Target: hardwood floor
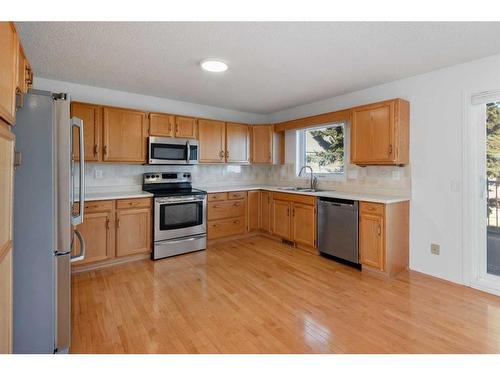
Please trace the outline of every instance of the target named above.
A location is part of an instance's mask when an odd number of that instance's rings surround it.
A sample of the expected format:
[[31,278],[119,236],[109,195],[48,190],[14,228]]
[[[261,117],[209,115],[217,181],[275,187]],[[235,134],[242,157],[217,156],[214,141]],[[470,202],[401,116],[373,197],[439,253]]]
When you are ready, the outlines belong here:
[[380,279],[308,252],[290,248],[264,237],[253,238],[211,245],[207,251],[188,254],[153,262],[146,260],[73,275],[73,353],[492,353],[500,353],[500,298],[465,287],[446,282],[414,272],[407,272],[391,280]]

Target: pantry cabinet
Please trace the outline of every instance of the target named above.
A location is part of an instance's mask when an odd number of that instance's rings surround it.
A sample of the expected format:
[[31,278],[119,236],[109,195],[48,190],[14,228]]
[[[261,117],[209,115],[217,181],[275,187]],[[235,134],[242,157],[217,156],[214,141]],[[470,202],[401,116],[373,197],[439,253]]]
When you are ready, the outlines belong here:
[[408,164],[409,160],[409,103],[401,99],[395,99],[354,108],[352,112],[351,135],[351,162],[355,164],[364,165],[401,165]]
[[[84,155],[85,161],[94,162],[101,161],[103,160],[102,153],[102,107],[97,105],[77,102],[71,102],[71,116],[81,118],[84,124]],[[77,161],[80,157],[80,153],[78,139],[78,129],[74,128],[73,131],[73,143],[74,147],[73,152],[73,158]]]
[[226,149],[225,122],[220,121],[200,119],[198,122],[199,142],[200,153],[199,160],[200,163],[225,163]]
[[175,116],[175,137],[182,138],[186,138],[197,139],[197,119],[191,117]]
[[408,268],[409,256],[409,202],[403,202],[386,204],[367,202],[360,202],[359,223],[359,259],[364,269],[369,269],[378,271],[388,276],[392,276]]
[[126,109],[110,107],[103,107],[103,161],[113,162],[146,163],[147,157],[147,137],[148,129],[146,115],[144,112]]

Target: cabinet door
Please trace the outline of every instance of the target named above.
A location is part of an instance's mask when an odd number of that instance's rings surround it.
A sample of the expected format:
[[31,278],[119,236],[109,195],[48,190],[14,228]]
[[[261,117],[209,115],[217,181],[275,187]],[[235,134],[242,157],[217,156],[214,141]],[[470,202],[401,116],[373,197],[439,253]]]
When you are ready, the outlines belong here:
[[116,256],[123,256],[141,253],[150,252],[151,250],[151,209],[147,208],[140,208],[136,209],[117,210],[116,237]]
[[257,164],[272,164],[273,159],[272,155],[273,149],[273,129],[272,125],[257,125],[252,127],[252,163]]
[[15,100],[17,81],[17,73],[18,39],[13,24],[10,22],[0,22],[0,118],[2,118],[8,123],[12,125],[15,121]]
[[138,163],[146,163],[147,127],[146,116],[144,112],[137,111],[118,108],[103,107],[103,130],[104,138],[103,161],[125,162]]
[[[77,230],[82,234],[85,242],[85,259],[72,264],[77,265],[101,261],[114,258],[114,243],[115,227],[114,212],[101,212],[99,213],[86,213],[84,222],[77,226]],[[78,254],[80,250],[78,241],[74,241],[74,245],[73,254]]]
[[265,232],[270,233],[271,215],[271,193],[267,191],[262,191],[260,201],[260,229]]
[[384,222],[382,215],[377,215],[361,212],[359,222],[359,240],[360,260],[362,264],[374,267],[380,270],[384,270]]
[[225,163],[225,123],[220,121],[199,119],[198,124],[198,133],[200,153],[199,162],[204,163]]
[[150,132],[149,132],[151,136],[157,136],[174,137],[175,123],[175,116],[171,115],[151,113],[149,116],[150,120]]
[[248,225],[248,231],[254,231],[259,230],[260,226],[260,208],[261,206],[260,201],[261,191],[248,191],[248,217],[247,221]]
[[12,263],[12,257],[13,205],[13,164],[14,142],[14,136],[6,122],[0,119],[0,226],[0,354],[8,353],[12,353]]
[[176,116],[175,119],[175,137],[182,138],[188,138],[197,139],[197,118],[186,117]]
[[297,243],[312,247],[316,246],[315,245],[316,233],[316,210],[315,206],[306,205],[297,203],[293,203],[292,210],[293,236],[293,240]]
[[26,94],[28,90],[28,82],[29,76],[28,78],[29,65],[25,55],[22,47],[20,43],[18,43],[18,61],[16,77],[17,84],[16,91],[22,94]]
[[378,162],[383,163],[390,163],[394,158],[395,147],[394,146],[394,121],[395,117],[394,112],[394,101],[368,106],[353,110],[353,119],[351,129],[351,142],[352,162],[361,164],[365,163],[369,164]]
[[272,226],[271,230],[273,234],[280,237],[284,239],[291,239],[291,222],[290,218],[291,212],[291,203],[289,202],[277,200],[273,200],[272,205]]
[[250,153],[250,140],[249,127],[248,125],[232,123],[226,123],[226,162],[233,163],[249,163],[250,159],[249,157]]
[[[102,128],[101,124],[102,114],[102,110],[100,106],[96,105],[76,102],[71,102],[71,115],[79,118],[83,120],[84,128],[84,147],[85,161],[98,161],[102,160],[101,140]],[[73,131],[73,137],[74,151],[73,156],[76,161],[80,158],[80,153],[78,141],[78,129],[74,128]]]

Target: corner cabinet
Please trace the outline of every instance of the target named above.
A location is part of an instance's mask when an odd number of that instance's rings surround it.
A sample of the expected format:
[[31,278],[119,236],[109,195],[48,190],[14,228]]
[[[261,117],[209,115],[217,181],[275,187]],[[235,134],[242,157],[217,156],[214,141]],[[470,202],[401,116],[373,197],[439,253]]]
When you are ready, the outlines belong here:
[[360,202],[359,221],[359,256],[363,269],[371,269],[385,274],[390,277],[395,275],[400,272],[408,269],[409,257],[409,204],[407,201],[397,203],[385,204],[366,202]]
[[351,137],[351,163],[361,165],[404,165],[409,163],[409,102],[401,99],[394,99],[368,105],[357,107],[352,110]]
[[145,112],[112,107],[103,107],[103,161],[112,162],[146,163],[147,159],[147,148],[148,124]]

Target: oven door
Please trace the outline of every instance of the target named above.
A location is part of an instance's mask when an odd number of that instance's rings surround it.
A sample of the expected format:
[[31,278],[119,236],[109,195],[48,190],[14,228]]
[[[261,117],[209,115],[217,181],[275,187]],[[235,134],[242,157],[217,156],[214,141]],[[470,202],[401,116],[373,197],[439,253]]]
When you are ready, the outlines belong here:
[[171,138],[161,137],[149,137],[149,164],[197,164],[199,151],[198,148],[198,141],[190,139]]
[[175,238],[185,237],[198,235],[206,233],[206,196],[184,196],[182,197],[161,197],[155,198],[154,221],[154,242]]

